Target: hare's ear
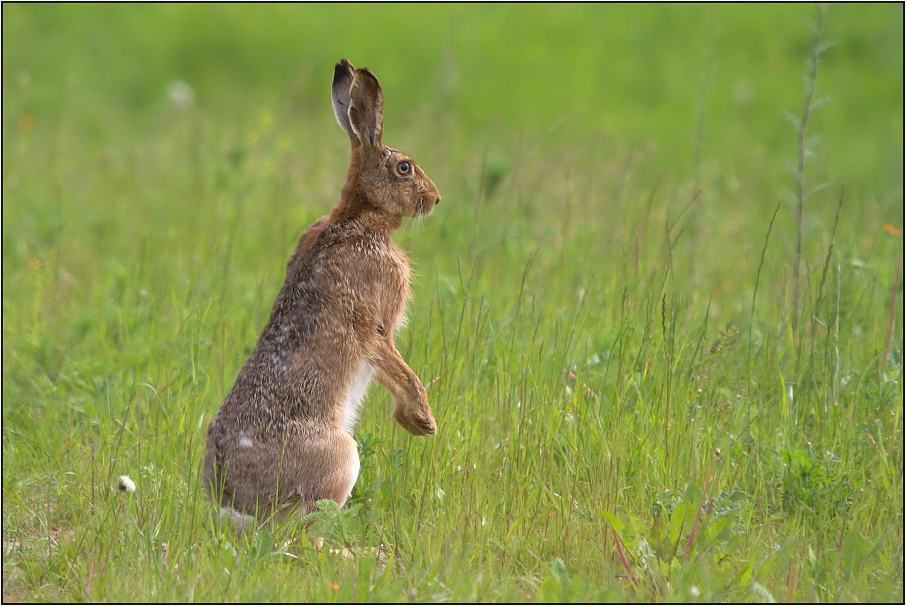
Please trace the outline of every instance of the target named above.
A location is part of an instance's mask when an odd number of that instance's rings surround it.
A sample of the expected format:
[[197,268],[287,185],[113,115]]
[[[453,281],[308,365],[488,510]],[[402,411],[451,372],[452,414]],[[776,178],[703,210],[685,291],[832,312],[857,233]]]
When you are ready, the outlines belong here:
[[381,141],[383,114],[383,100],[381,88],[377,78],[366,68],[356,70],[349,94],[352,102],[348,111],[350,124],[364,147],[369,148],[380,147]]
[[336,119],[339,124],[350,138],[353,148],[359,145],[358,137],[354,131],[349,121],[350,93],[350,89],[352,85],[355,73],[355,69],[349,61],[345,58],[335,65],[332,87],[332,104]]

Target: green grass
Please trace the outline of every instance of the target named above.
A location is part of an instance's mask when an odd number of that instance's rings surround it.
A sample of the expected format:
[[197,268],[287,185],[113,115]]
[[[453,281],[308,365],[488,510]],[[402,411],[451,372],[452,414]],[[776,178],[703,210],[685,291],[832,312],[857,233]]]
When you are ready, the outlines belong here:
[[[822,54],[815,96],[832,98],[810,117],[806,188],[828,184],[804,203],[801,303],[792,302],[795,245],[795,131],[782,112],[801,113],[814,6],[205,6],[3,5],[3,600],[204,601],[661,600],[903,601],[903,239],[883,227],[903,228],[903,64],[902,5],[831,6],[821,39],[838,42]],[[397,347],[428,388],[439,431],[429,439],[412,438],[392,422],[390,395],[372,385],[357,432],[363,469],[348,506],[315,516],[329,547],[384,547],[351,561],[308,545],[302,523],[240,537],[221,527],[200,483],[205,432],[265,322],[296,237],[335,202],[344,178],[349,144],[333,119],[328,92],[333,63],[344,56],[380,76],[386,101],[385,140],[412,153],[443,193],[443,202],[429,218],[405,224],[396,237],[414,261],[414,297]],[[167,85],[178,78],[194,87],[194,104],[180,108],[167,101]],[[136,480],[135,494],[117,492],[120,474]]]

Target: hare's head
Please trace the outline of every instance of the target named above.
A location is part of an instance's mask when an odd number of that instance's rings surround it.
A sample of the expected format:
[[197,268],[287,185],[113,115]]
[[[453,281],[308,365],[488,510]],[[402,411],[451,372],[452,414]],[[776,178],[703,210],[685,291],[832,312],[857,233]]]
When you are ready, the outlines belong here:
[[434,184],[407,154],[382,144],[383,98],[379,80],[366,68],[356,70],[348,60],[343,59],[336,65],[332,88],[332,104],[337,121],[348,135],[351,143],[351,159],[344,195],[348,207],[368,207],[396,217],[427,215],[440,200],[440,196]]

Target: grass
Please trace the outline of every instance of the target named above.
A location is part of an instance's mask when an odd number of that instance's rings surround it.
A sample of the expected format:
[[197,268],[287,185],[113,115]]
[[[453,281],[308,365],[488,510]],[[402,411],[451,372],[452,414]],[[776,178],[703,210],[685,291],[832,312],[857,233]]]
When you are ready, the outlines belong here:
[[[814,95],[832,99],[808,117],[809,154],[798,172],[799,137],[782,116],[808,104],[800,77],[814,48],[810,6],[438,6],[52,6],[3,6],[3,598],[8,601],[230,601],[887,600],[903,601],[902,213],[902,6],[830,6],[821,39],[838,42],[819,57]],[[440,432],[429,440],[412,438],[390,420],[390,396],[373,385],[357,432],[363,468],[349,505],[314,516],[329,547],[384,547],[353,560],[309,546],[301,523],[239,537],[220,527],[200,483],[204,433],[263,326],[297,235],[336,201],[347,163],[347,145],[331,114],[328,87],[333,63],[343,56],[376,70],[386,93],[386,142],[411,152],[440,188],[444,202],[426,220],[407,223],[397,235],[418,273],[400,351],[428,388]],[[167,102],[168,83],[179,78],[192,85],[193,103]],[[807,187],[828,183],[798,209],[795,184],[804,172]],[[120,474],[136,480],[134,494],[116,490]],[[793,268],[801,232],[801,271]]]

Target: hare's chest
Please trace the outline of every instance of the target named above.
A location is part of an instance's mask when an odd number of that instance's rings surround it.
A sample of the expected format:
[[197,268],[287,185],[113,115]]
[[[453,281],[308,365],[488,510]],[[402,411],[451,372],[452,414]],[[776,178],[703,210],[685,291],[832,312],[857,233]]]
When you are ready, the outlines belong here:
[[405,309],[410,296],[410,288],[411,270],[405,254],[394,246],[380,246],[376,247],[374,259],[375,263],[373,275],[377,278],[373,281],[378,294],[377,299],[380,303],[380,314],[381,324],[395,330],[405,325]]
[[351,434],[359,417],[359,413],[362,401],[375,371],[374,367],[366,362],[362,362],[361,366],[356,370],[351,382],[346,392],[345,398],[342,404],[340,424],[345,431]]

